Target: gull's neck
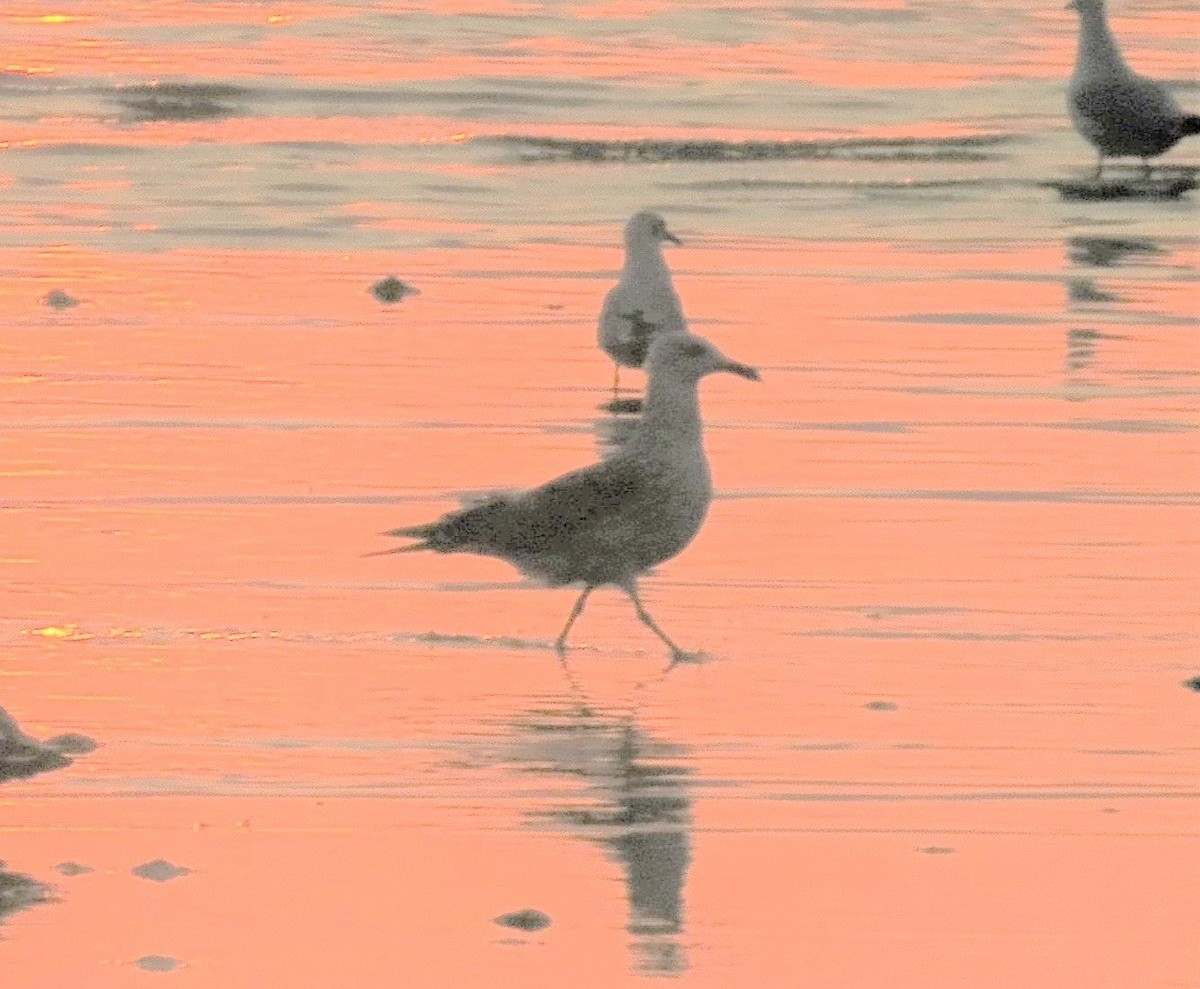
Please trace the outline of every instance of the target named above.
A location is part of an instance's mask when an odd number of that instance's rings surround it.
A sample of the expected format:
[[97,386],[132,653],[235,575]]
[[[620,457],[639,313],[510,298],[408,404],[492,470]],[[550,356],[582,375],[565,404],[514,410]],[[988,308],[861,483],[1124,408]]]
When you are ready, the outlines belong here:
[[698,380],[684,379],[672,373],[652,373],[649,378],[641,421],[632,442],[639,452],[661,456],[675,456],[692,451],[702,452],[702,428],[698,399]]
[[1131,73],[1108,26],[1106,12],[1103,6],[1087,4],[1078,9],[1080,24],[1075,71],[1076,78],[1108,77]]
[[637,274],[656,274],[669,275],[663,255],[660,242],[656,240],[646,241],[639,239],[627,241],[626,246],[623,274],[627,277]]

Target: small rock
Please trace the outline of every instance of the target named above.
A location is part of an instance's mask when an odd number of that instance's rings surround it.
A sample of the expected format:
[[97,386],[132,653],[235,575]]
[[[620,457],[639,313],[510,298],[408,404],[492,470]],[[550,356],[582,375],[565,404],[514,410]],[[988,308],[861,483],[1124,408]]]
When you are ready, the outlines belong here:
[[897,709],[898,705],[893,702],[883,701],[873,701],[866,704],[865,707],[870,710],[881,711],[893,711]]
[[419,290],[394,276],[390,276],[375,283],[370,290],[374,297],[381,302],[389,304],[398,302],[409,295],[419,294]]
[[181,966],[181,962],[176,959],[165,956],[147,955],[136,960],[136,965],[140,968],[147,971],[171,971]]
[[83,755],[93,752],[99,747],[99,743],[81,734],[75,733],[65,733],[46,740],[43,744],[64,755]]
[[51,897],[49,887],[25,875],[0,870],[0,920],[4,914],[24,909],[37,904],[49,901]]
[[26,778],[46,771],[66,767],[72,761],[54,747],[26,735],[7,712],[0,708],[0,781]]
[[90,873],[94,871],[91,867],[71,861],[59,863],[54,868],[59,874],[69,877]]
[[185,867],[177,866],[165,860],[160,859],[145,863],[130,870],[133,874],[141,878],[157,882],[165,882],[189,874],[192,870]]
[[1183,685],[1191,690],[1200,692],[1200,675],[1199,675],[1184,681]]
[[49,292],[43,299],[44,303],[51,308],[62,309],[74,307],[80,304],[80,300],[73,297],[61,289],[56,289]]
[[551,925],[551,919],[546,913],[533,909],[525,909],[498,916],[494,921],[499,925],[522,931],[540,931]]

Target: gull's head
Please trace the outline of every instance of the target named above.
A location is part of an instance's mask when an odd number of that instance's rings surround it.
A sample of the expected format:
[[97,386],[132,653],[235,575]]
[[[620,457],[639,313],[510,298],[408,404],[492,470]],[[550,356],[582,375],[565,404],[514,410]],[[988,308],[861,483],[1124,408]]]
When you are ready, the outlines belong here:
[[683,242],[669,230],[663,217],[654,211],[643,211],[634,215],[628,222],[625,229],[625,240],[627,245],[653,244],[666,241],[679,245]]
[[759,380],[759,373],[755,368],[730,359],[708,341],[703,338],[687,333],[660,333],[653,339],[644,365],[651,376],[665,373],[687,380],[696,381],[708,374],[720,372],[732,373],[754,381]]

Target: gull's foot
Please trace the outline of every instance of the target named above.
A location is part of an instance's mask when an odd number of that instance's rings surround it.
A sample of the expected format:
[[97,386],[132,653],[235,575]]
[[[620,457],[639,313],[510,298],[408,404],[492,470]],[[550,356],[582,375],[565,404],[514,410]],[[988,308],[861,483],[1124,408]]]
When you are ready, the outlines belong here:
[[669,669],[677,665],[701,665],[712,661],[716,659],[715,655],[701,651],[687,651],[680,649],[676,649],[673,654]]

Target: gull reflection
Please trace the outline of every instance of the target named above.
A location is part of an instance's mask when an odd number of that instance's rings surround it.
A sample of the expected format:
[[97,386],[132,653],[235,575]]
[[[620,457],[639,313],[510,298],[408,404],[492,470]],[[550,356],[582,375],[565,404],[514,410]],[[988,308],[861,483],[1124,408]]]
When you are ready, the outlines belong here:
[[1153,241],[1146,239],[1091,236],[1074,236],[1068,240],[1068,257],[1070,261],[1084,265],[1098,267],[1112,267],[1119,263],[1128,255],[1148,254],[1153,255],[1160,255],[1164,253],[1163,248]]
[[680,938],[684,929],[684,889],[690,857],[691,802],[686,747],[651,737],[627,715],[619,717],[589,709],[587,715],[538,713],[530,721],[515,725],[523,746],[518,758],[537,773],[586,780],[591,804],[582,808],[576,803],[540,812],[537,816],[565,827],[570,835],[598,844],[624,869],[628,907],[627,930],[638,970],[648,974],[671,974],[687,971],[687,959]]
[[[1091,236],[1076,236],[1068,239],[1066,247],[1067,264],[1093,268],[1112,268],[1128,256],[1134,257],[1141,255],[1160,256],[1167,252],[1157,244],[1145,239]],[[1095,369],[1096,361],[1099,341],[1122,339],[1119,335],[1107,334],[1095,328],[1077,325],[1068,328],[1064,369],[1068,398],[1081,400],[1087,397],[1087,373]],[[1123,296],[1101,284],[1089,274],[1072,274],[1065,279],[1068,310],[1075,309],[1103,314],[1106,306],[1126,301]]]
[[1067,283],[1068,291],[1068,300],[1072,303],[1104,303],[1121,301],[1121,296],[1100,288],[1092,278],[1070,278]]
[[609,458],[621,450],[633,435],[641,419],[640,408],[635,410],[609,411],[609,414],[601,415],[595,420],[593,428],[596,436],[597,449],[601,459]]
[[1068,379],[1072,379],[1091,368],[1095,361],[1097,341],[1121,339],[1118,335],[1106,334],[1096,330],[1084,328],[1073,328],[1068,331],[1065,368]]

